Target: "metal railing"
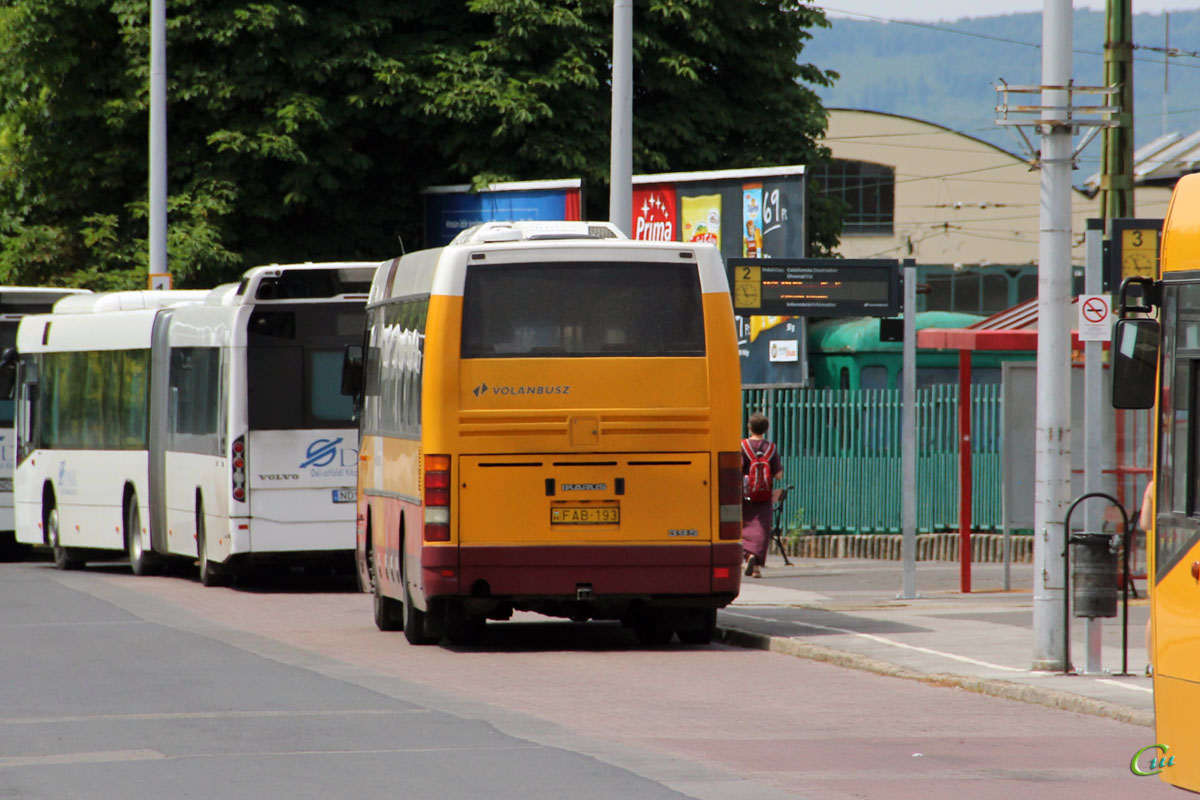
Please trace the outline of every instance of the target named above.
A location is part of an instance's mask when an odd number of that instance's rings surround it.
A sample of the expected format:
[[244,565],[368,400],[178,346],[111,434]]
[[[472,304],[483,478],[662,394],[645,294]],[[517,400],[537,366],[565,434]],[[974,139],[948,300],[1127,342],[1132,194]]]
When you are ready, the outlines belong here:
[[[743,393],[744,417],[757,410],[767,414],[771,422],[769,437],[779,445],[788,484],[794,485],[784,508],[784,529],[824,532],[899,532],[901,524],[901,390],[746,389]],[[918,471],[917,525],[920,532],[950,531],[958,528],[958,386],[949,384],[917,389]],[[1001,397],[998,385],[979,385],[972,388],[973,503],[972,526],[977,532],[1001,529]]]

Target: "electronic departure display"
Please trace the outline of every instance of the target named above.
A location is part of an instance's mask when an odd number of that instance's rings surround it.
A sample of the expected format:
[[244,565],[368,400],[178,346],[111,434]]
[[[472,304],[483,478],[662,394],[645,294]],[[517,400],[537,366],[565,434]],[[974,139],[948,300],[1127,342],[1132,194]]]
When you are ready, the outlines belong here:
[[900,309],[899,261],[886,259],[766,259],[734,258],[727,261],[735,314],[741,315],[834,317],[853,316],[889,317],[898,314]]

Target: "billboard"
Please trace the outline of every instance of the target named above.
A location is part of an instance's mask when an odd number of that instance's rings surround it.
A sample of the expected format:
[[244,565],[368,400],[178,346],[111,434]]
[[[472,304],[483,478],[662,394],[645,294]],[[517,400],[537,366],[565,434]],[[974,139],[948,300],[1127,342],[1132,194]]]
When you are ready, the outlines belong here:
[[481,191],[472,191],[469,185],[434,186],[423,189],[425,247],[438,247],[446,245],[460,232],[481,222],[531,220],[581,220],[583,185],[582,179],[493,183]]
[[[725,259],[802,259],[806,254],[806,181],[804,165],[773,167],[633,176],[633,213],[631,238],[650,241],[707,242],[714,244]],[[746,315],[736,317],[743,386],[807,385],[808,370],[804,318],[791,316]]]

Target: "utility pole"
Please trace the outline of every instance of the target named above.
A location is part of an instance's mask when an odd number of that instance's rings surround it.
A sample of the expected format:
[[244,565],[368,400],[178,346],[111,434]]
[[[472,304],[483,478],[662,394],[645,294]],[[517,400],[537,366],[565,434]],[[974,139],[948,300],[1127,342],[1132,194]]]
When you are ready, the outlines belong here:
[[1062,586],[1063,562],[1066,538],[1063,522],[1069,502],[1071,472],[1070,453],[1071,210],[1072,132],[1072,0],[1045,0],[1043,13],[1041,149],[1041,199],[1038,280],[1038,336],[1036,369],[1037,387],[1035,453],[1035,523],[1033,606],[1034,639],[1033,670],[1066,670],[1066,632],[1061,609],[1067,587]]
[[632,0],[613,0],[613,36],[610,189],[609,221],[627,234],[631,234],[632,216],[632,25],[633,12]]
[[150,275],[162,275],[168,272],[166,243],[167,235],[167,199],[166,48],[165,0],[151,0],[150,87],[149,164],[149,227],[148,234]]
[[917,521],[916,506],[917,484],[916,475],[917,459],[916,408],[916,358],[917,268],[914,260],[906,258],[903,267],[904,304],[903,308],[902,387],[902,560],[903,564],[901,593],[898,599],[914,599],[918,597],[916,590],[916,551]]
[[1104,54],[1104,85],[1118,87],[1116,100],[1120,110],[1116,117],[1118,125],[1103,130],[1101,152],[1101,185],[1099,209],[1107,224],[1108,220],[1135,216],[1133,185],[1134,118],[1132,20],[1132,0],[1106,0],[1106,38]]
[[[1062,580],[1067,536],[1064,517],[1070,501],[1071,465],[1070,353],[1072,273],[1071,254],[1071,174],[1075,158],[1098,132],[1120,125],[1109,99],[1117,90],[1108,87],[1076,86],[1072,80],[1072,0],[1043,0],[1042,83],[1038,86],[1013,86],[1001,79],[998,86],[997,124],[1012,127],[1020,135],[1041,171],[1041,186],[1038,285],[1037,391],[1035,445],[1033,630],[1034,634],[1033,665],[1034,670],[1063,671],[1070,669],[1066,623],[1062,614],[1068,588]],[[1021,129],[1030,125],[1019,116],[1033,113],[1040,142],[1036,145]],[[1040,95],[1040,105],[1014,104],[1010,98],[1036,92]],[[1101,103],[1075,106],[1075,95],[1101,95]],[[1072,135],[1083,127],[1090,130],[1072,150]]]

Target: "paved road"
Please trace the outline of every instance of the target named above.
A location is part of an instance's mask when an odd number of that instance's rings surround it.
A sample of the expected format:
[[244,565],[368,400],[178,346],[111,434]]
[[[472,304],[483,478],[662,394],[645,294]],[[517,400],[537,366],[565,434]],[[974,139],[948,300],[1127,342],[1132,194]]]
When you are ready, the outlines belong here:
[[1146,727],[846,669],[780,654],[723,646],[638,649],[629,633],[611,625],[578,625],[529,617],[492,627],[480,648],[411,647],[401,635],[375,631],[368,598],[337,584],[289,578],[249,589],[205,589],[193,580],[175,577],[136,578],[116,567],[61,574],[42,562],[0,565],[0,798],[321,797],[487,798],[690,797],[723,800],[790,798],[1097,798],[1179,796],[1152,778],[1135,778],[1127,768],[1133,752],[1153,741]]

